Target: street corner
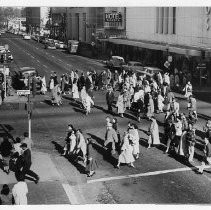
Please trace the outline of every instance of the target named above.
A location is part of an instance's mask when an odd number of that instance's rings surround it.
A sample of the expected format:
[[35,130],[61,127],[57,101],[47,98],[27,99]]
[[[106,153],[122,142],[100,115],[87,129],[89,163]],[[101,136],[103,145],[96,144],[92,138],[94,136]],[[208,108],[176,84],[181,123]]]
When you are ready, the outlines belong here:
[[33,151],[32,154],[32,165],[31,169],[37,173],[39,175],[40,179],[41,182],[48,181],[57,181],[62,179],[62,178],[58,171],[49,154],[41,152],[35,151]]

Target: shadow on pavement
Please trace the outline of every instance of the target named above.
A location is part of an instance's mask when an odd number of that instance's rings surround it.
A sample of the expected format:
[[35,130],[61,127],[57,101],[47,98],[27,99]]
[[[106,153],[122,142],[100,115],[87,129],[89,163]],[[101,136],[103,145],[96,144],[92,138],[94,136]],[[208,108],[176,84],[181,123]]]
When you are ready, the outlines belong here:
[[92,134],[88,133],[87,134],[95,141],[97,142],[93,144],[93,148],[99,153],[103,156],[103,159],[115,167],[117,164],[117,158],[114,157],[109,150],[106,150],[103,146],[103,142],[105,141],[100,138]]
[[211,120],[211,117],[200,113],[197,113],[198,117],[203,119],[206,120]]
[[15,140],[13,136],[10,132],[15,130],[14,129],[11,125],[5,124],[0,124],[0,137],[8,137],[8,138],[13,140],[14,143],[15,141]]
[[[74,166],[75,166],[76,169],[82,174],[86,174],[85,167],[75,160],[77,160],[77,155],[71,154],[73,155],[67,155],[63,157],[65,158]],[[58,152],[61,156],[63,152],[63,146],[62,146],[56,142],[54,141],[52,141],[52,144],[54,144],[55,148]]]

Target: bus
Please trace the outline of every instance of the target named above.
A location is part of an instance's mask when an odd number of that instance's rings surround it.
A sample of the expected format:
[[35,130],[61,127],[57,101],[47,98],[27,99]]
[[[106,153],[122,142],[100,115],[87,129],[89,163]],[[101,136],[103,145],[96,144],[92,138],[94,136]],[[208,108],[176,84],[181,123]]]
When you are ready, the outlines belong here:
[[79,41],[75,40],[68,40],[67,51],[70,53],[76,54],[78,51],[78,49]]

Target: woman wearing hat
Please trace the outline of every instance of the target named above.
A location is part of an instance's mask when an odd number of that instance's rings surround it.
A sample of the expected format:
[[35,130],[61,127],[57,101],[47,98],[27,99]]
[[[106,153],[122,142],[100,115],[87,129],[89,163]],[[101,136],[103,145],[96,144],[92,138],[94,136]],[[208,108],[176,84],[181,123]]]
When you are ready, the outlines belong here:
[[125,163],[134,168],[135,168],[135,167],[133,163],[135,160],[133,154],[132,137],[132,135],[127,132],[125,132],[124,135],[123,140],[123,144],[121,148],[121,152],[119,156],[118,161],[117,167],[119,170],[121,162],[122,163]]
[[96,172],[95,171],[98,166],[94,153],[93,144],[93,140],[91,138],[87,138],[87,157],[86,168],[87,176],[89,177],[93,176]]

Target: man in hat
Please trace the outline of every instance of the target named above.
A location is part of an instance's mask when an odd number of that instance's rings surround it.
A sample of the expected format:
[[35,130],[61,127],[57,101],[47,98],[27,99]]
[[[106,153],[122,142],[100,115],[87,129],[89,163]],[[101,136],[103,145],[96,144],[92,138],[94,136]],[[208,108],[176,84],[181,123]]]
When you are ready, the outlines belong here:
[[34,182],[37,184],[39,180],[39,176],[31,170],[30,169],[32,163],[31,158],[31,152],[29,148],[28,148],[26,143],[23,143],[21,146],[21,147],[23,151],[23,155],[22,153],[23,158],[22,161],[23,159],[22,165],[23,163],[22,167],[23,165],[21,172],[23,176],[28,175],[34,178]]
[[114,93],[112,89],[111,85],[108,85],[108,90],[106,94],[106,100],[108,108],[108,112],[112,113],[113,112],[112,107],[112,106],[114,99]]
[[112,154],[115,153],[116,148],[115,147],[115,143],[118,143],[118,137],[116,132],[113,128],[113,127],[112,123],[107,123],[107,128],[105,138],[104,146],[108,146],[110,151],[111,151]]

